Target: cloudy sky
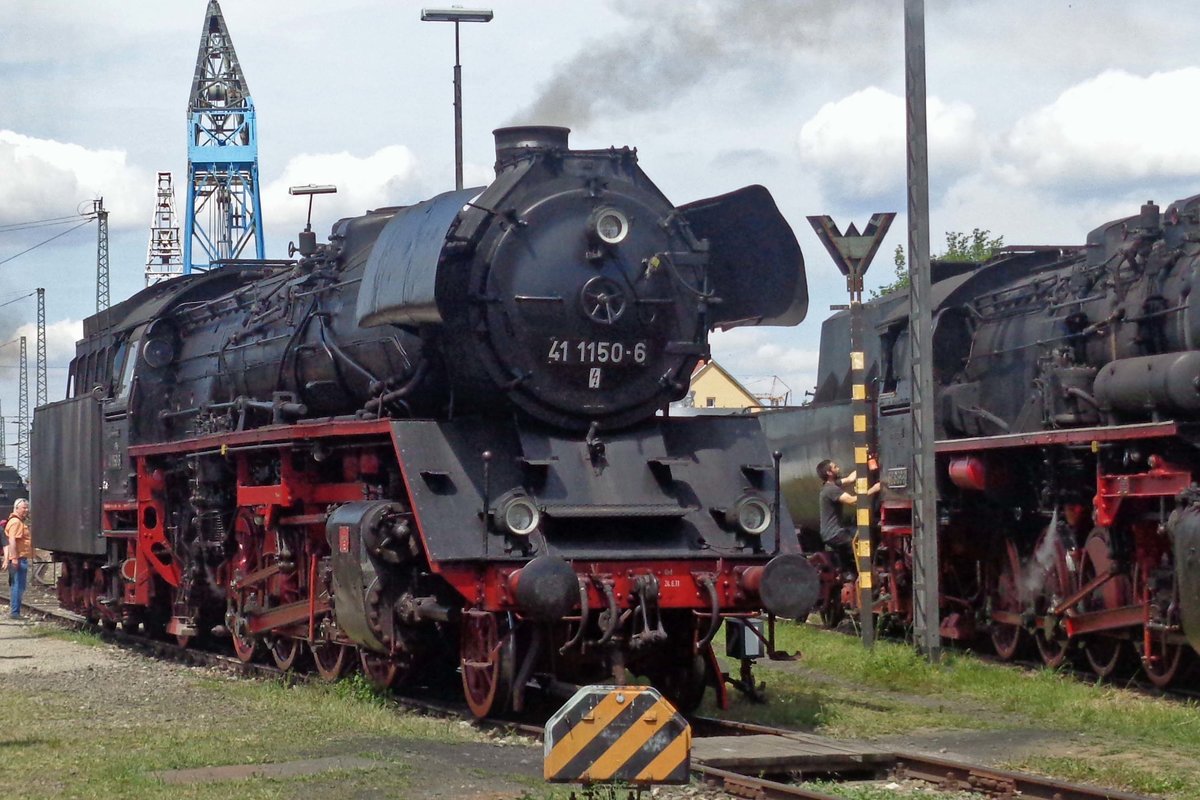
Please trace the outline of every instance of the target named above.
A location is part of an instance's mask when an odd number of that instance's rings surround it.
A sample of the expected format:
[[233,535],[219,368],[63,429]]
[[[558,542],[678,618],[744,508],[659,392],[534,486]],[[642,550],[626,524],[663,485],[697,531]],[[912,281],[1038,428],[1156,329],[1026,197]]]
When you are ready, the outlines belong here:
[[[491,129],[520,122],[567,125],[575,147],[636,146],[645,171],[677,205],[760,182],[771,190],[805,248],[812,299],[808,321],[793,329],[743,329],[716,336],[713,352],[755,392],[785,391],[798,400],[812,386],[820,321],[844,296],[844,283],[811,232],[805,216],[830,213],[843,228],[878,211],[901,211],[868,276],[868,287],[892,279],[892,251],[905,240],[902,0],[493,0],[494,22],[462,26],[467,185],[488,183],[493,157]],[[1075,244],[1101,222],[1133,213],[1148,198],[1164,204],[1200,190],[1200,57],[1200,16],[1191,2],[1129,3],[1123,0],[927,0],[932,241],[937,254],[948,231],[992,230],[1010,244]],[[184,206],[186,107],[207,0],[126,0],[119,4],[74,0],[4,0],[0,5],[0,304],[0,349],[0,408],[15,417],[17,347],[3,343],[27,333],[32,360],[34,302],[21,296],[44,285],[50,326],[50,400],[65,394],[65,367],[84,318],[95,309],[95,228],[91,224],[19,256],[65,227],[6,232],[5,225],[72,215],[101,195],[110,210],[113,303],[141,288],[157,170],[174,171],[179,212]],[[267,256],[281,257],[303,223],[305,204],[285,189],[303,183],[337,183],[339,195],[317,198],[314,226],[325,233],[333,219],[371,207],[414,202],[453,187],[452,25],[419,22],[421,3],[390,0],[223,0],[222,7],[257,108]]]

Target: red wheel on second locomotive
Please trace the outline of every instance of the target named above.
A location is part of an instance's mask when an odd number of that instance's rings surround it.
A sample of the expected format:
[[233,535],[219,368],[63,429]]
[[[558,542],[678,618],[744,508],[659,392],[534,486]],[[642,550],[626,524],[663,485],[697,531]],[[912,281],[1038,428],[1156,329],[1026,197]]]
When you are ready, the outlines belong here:
[[472,712],[478,719],[507,710],[510,704],[514,662],[513,636],[494,614],[479,610],[467,610],[463,615],[460,631],[460,666],[465,699]]
[[253,661],[258,654],[259,646],[258,638],[249,632],[245,615],[247,609],[259,607],[256,587],[242,588],[238,583],[259,569],[262,564],[262,529],[250,511],[241,508],[234,518],[233,531],[237,549],[230,560],[229,581],[227,589],[227,602],[226,625],[229,631],[235,653],[239,659],[246,663]]
[[1073,584],[1070,572],[1066,565],[1067,545],[1049,526],[1038,541],[1033,558],[1030,563],[1031,577],[1036,587],[1033,602],[1037,623],[1033,637],[1040,655],[1046,666],[1056,670],[1066,662],[1070,643],[1069,638],[1052,611],[1059,601],[1070,594]]
[[238,614],[234,614],[229,617],[228,627],[235,653],[239,659],[245,663],[251,663],[259,653],[259,640],[248,632],[245,618]]
[[[1085,657],[1095,674],[1103,679],[1111,677],[1126,660],[1128,646],[1125,640],[1110,635],[1094,634],[1087,637],[1084,644]],[[1085,544],[1079,572],[1080,585],[1084,586],[1100,576],[1108,573],[1114,566],[1109,535],[1107,529],[1097,528],[1090,533]],[[1132,583],[1128,575],[1117,574],[1082,600],[1084,611],[1099,611],[1115,609],[1129,605],[1132,601]]]
[[399,666],[390,656],[359,648],[359,655],[360,665],[364,676],[370,685],[381,691],[386,691],[394,685],[399,673]]
[[309,647],[315,668],[319,676],[325,681],[334,682],[341,678],[351,664],[353,650],[350,646],[331,642],[310,642]]
[[[1152,684],[1160,689],[1169,687],[1186,674],[1191,661],[1190,646],[1169,641],[1165,630],[1150,630],[1148,648],[1143,637],[1136,646],[1144,673]],[[1166,619],[1156,620],[1176,632],[1180,631],[1178,584],[1172,581],[1168,596],[1157,608],[1166,607]],[[1135,568],[1134,585],[1138,587],[1138,595],[1145,596],[1147,592],[1141,570]]]
[[[991,606],[993,610],[1019,615],[1024,611],[1024,605],[1020,591],[1020,562],[1016,547],[1012,541],[1008,541],[991,599]],[[1020,625],[993,620],[989,622],[990,634],[996,654],[1001,660],[1010,661],[1016,656],[1025,640],[1025,631]]]
[[273,661],[278,669],[285,672],[296,668],[302,658],[304,651],[302,640],[284,636],[277,636],[270,646],[270,653]]
[[1168,644],[1163,638],[1155,637],[1152,641],[1152,646],[1150,652],[1142,654],[1142,666],[1148,680],[1158,688],[1165,688],[1171,685],[1186,671],[1184,668],[1188,659],[1185,646],[1176,644]]
[[1142,672],[1146,672],[1146,679],[1159,688],[1166,688],[1187,674],[1192,658],[1189,645],[1170,639],[1171,632],[1178,638],[1182,630],[1180,615],[1180,588],[1172,575],[1169,587],[1153,589],[1153,577],[1148,578],[1141,564],[1134,566],[1133,576],[1134,596],[1151,604],[1151,620],[1154,625],[1149,632],[1143,627],[1134,645],[1141,659]]

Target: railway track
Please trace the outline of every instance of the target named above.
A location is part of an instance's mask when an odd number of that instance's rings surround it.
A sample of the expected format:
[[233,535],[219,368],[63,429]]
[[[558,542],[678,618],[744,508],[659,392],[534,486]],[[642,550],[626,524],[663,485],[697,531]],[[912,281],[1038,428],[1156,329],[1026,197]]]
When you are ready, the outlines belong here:
[[[848,743],[791,730],[706,717],[691,719],[694,737],[692,772],[696,778],[732,797],[766,800],[773,798],[808,798],[812,800],[837,800],[833,795],[810,788],[811,781],[868,781],[891,780],[919,781],[941,792],[1012,798],[1016,796],[1052,800],[1149,800],[1140,795],[902,751],[863,749]],[[284,672],[272,665],[246,662],[209,649],[185,648],[173,642],[154,640],[120,630],[109,630],[55,606],[36,602],[24,604],[31,614],[64,627],[95,632],[107,641],[150,656],[196,666],[206,666],[249,677],[307,682],[320,679],[305,673]],[[541,741],[544,728],[535,722],[506,719],[475,720],[463,704],[435,698],[418,698],[392,693],[393,702],[406,709],[439,717],[467,720]],[[714,758],[712,744],[717,741],[734,754]]]
[[[707,717],[698,717],[691,720],[697,741],[707,737],[741,737],[755,741],[743,757],[732,756],[719,763],[741,763],[742,769],[693,762],[692,771],[708,783],[719,786],[733,796],[760,800],[802,798],[813,800],[838,800],[833,795],[805,788],[801,781],[822,777],[833,779],[887,778],[923,782],[938,791],[1008,798],[1017,797],[1053,800],[1150,800],[1142,795],[945,759],[912,752],[830,747],[830,754],[819,754],[817,750],[832,741],[794,731]],[[762,737],[781,739],[799,744],[791,761],[785,755],[757,756],[755,751],[775,751]]]

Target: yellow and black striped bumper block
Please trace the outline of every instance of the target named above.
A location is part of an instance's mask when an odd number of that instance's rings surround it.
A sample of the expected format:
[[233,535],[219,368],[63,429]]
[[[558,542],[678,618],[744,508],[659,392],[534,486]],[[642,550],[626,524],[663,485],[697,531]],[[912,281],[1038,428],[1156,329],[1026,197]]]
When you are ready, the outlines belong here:
[[619,783],[632,785],[685,784],[690,780],[691,725],[654,688],[642,686],[588,686],[581,689],[546,723],[544,741],[544,778],[551,782],[592,784],[599,783]]

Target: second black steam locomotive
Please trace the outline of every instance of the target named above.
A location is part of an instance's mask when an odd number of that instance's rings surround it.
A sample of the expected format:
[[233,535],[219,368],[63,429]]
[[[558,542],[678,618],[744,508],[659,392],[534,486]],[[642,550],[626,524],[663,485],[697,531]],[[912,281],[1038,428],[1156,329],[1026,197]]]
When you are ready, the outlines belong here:
[[[1104,678],[1135,664],[1157,685],[1179,681],[1200,642],[1200,318],[1192,295],[1200,277],[1200,195],[1161,208],[1148,202],[1138,214],[1097,227],[1081,247],[1010,247],[985,263],[934,263],[932,351],[933,355],[942,635],[967,641],[983,633],[1006,659],[1030,642],[1051,667],[1077,656]],[[877,611],[902,624],[912,619],[909,303],[906,291],[866,303],[870,398],[874,408],[871,426],[884,488],[875,548]],[[816,527],[816,461],[829,455],[850,460],[849,317],[843,313],[825,321],[818,384],[813,405],[764,420],[769,435],[787,453],[783,478],[796,520],[803,526]],[[835,571],[826,569],[825,619],[837,620],[839,596]]]
[[310,657],[325,677],[335,677],[355,660],[378,685],[458,668],[469,707],[479,716],[523,704],[527,685],[551,687],[644,674],[686,709],[720,679],[710,642],[724,619],[758,614],[803,615],[815,599],[815,575],[796,547],[786,509],[779,508],[775,465],[756,419],[671,419],[662,412],[682,394],[715,326],[799,323],[808,306],[803,261],[793,233],[761,186],[676,208],[645,176],[632,149],[571,150],[562,128],[526,127],[497,130],[496,180],[486,188],[450,192],[411,206],[381,209],[335,223],[328,244],[302,233],[297,263],[242,263],[158,284],[87,320],[72,368],[70,398],[36,410],[34,484],[38,542],[63,563],[60,602],[94,618],[187,639],[225,631],[243,660],[267,650],[281,668]]

